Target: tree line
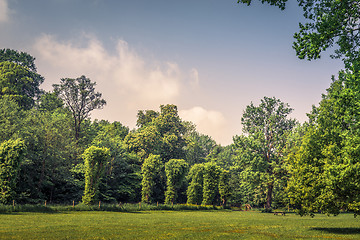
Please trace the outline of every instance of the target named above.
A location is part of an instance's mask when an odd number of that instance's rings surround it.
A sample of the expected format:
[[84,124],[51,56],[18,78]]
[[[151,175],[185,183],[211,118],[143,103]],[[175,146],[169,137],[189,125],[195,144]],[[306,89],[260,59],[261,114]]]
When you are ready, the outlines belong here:
[[[342,58],[346,67],[332,78],[332,82],[318,105],[308,114],[308,121],[302,124],[288,117],[293,110],[289,105],[274,97],[263,97],[259,105],[249,104],[244,111],[241,120],[243,134],[233,137],[233,143],[227,146],[220,146],[210,137],[197,132],[195,124],[180,119],[176,105],[160,105],[160,110],[139,110],[137,117],[137,127],[131,130],[117,121],[93,120],[89,118],[91,110],[102,108],[107,103],[95,89],[96,84],[85,76],[61,79],[49,93],[39,88],[45,79],[36,71],[35,58],[26,53],[8,49],[0,50],[0,193],[0,201],[5,204],[15,199],[20,203],[38,203],[44,201],[59,203],[76,201],[91,204],[98,200],[111,203],[119,202],[180,203],[213,205],[244,204],[268,209],[289,206],[296,209],[300,214],[313,214],[317,212],[337,214],[342,210],[358,214],[360,210],[360,104],[360,82],[358,10],[359,4],[355,0],[340,1],[324,0],[308,1],[298,0],[309,22],[300,25],[300,32],[295,34],[294,48],[299,58],[315,59],[320,57],[320,53],[330,47],[337,46],[334,57]],[[285,10],[287,0],[263,0],[269,3]],[[251,0],[240,1],[249,4]]]

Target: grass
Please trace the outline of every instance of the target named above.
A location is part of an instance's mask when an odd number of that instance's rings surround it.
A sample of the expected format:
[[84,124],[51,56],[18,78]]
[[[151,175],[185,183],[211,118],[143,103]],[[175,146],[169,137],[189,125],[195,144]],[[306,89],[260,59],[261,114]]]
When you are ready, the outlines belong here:
[[360,239],[360,230],[359,219],[354,218],[352,214],[341,214],[335,217],[328,217],[324,215],[316,215],[315,218],[301,217],[294,214],[289,214],[285,216],[276,216],[269,213],[218,210],[216,211],[150,211],[128,212],[82,211],[43,213],[18,213],[0,214],[0,239]]

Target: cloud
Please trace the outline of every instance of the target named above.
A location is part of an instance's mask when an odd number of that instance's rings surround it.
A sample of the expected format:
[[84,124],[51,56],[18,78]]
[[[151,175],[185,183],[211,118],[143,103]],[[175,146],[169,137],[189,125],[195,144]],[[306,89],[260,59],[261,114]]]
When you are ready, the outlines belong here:
[[176,100],[180,93],[182,77],[181,71],[176,63],[166,62],[154,64],[147,61],[131,48],[126,41],[118,40],[115,51],[110,53],[96,37],[87,35],[78,40],[63,42],[58,41],[54,36],[48,35],[44,35],[37,39],[34,45],[34,50],[36,53],[38,70],[46,79],[42,87],[48,90],[52,89],[51,85],[59,82],[60,78],[70,77],[74,78],[84,75],[97,82],[97,87],[103,94],[108,103],[105,109],[101,111],[102,115],[98,117],[103,119],[105,114],[107,119],[120,121],[130,126],[134,126],[137,110],[144,109],[157,109],[160,104],[172,103]]
[[212,110],[207,110],[201,107],[197,106],[187,110],[183,110],[179,111],[179,115],[183,120],[190,121],[196,124],[197,130],[201,133],[212,136],[216,141],[220,143],[229,142],[229,140],[224,138],[226,132],[228,131],[227,126],[227,122],[224,116],[221,112]]
[[0,0],[0,23],[3,22],[7,22],[9,19],[9,13],[10,11],[8,7],[8,3],[7,0]]

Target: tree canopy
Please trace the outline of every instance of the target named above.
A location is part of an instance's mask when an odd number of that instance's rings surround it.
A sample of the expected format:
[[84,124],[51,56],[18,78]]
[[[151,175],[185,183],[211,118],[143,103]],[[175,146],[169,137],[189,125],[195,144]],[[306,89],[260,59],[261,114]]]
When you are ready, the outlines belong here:
[[[360,5],[358,0],[298,0],[298,4],[303,10],[303,15],[308,21],[304,23],[299,23],[300,31],[294,34],[295,41],[293,45],[297,55],[301,59],[306,59],[311,60],[320,58],[322,52],[328,49],[335,47],[333,57],[342,59],[347,67],[351,65],[353,61],[359,61],[360,57],[359,49],[360,43]],[[287,0],[261,0],[262,3],[268,3],[277,6],[284,11]],[[253,0],[239,0],[238,3],[244,3],[250,5]]]

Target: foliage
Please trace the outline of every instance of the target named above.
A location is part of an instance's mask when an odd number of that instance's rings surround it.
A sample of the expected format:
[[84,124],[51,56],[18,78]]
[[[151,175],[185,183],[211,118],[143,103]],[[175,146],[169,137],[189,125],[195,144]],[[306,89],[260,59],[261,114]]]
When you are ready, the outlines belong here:
[[210,162],[204,164],[203,186],[203,196],[202,205],[215,205],[217,201],[218,194],[219,180],[221,172],[221,168],[215,164]]
[[323,97],[318,107],[309,115],[311,123],[306,129],[301,145],[296,147],[288,159],[291,175],[289,182],[289,190],[291,203],[298,207],[300,214],[312,214],[319,211],[331,214],[338,214],[341,209],[353,211],[355,214],[359,214],[360,198],[359,199],[360,185],[360,165],[359,158],[360,154],[359,150],[360,138],[360,117],[359,113],[360,105],[360,91],[359,86],[360,72],[358,67],[351,68],[353,70],[340,71],[337,81],[333,78],[331,86]]
[[8,203],[14,199],[15,190],[18,179],[18,175],[19,169],[26,147],[24,143],[25,142],[20,139],[13,140],[9,140],[1,143],[0,146],[0,202],[4,204]]
[[[217,147],[216,142],[210,137],[206,135],[198,133],[195,128],[195,126],[186,126],[187,128],[187,132],[185,136],[186,145],[184,146],[185,156],[186,161],[191,165],[193,165],[199,163],[203,163],[207,161],[206,157],[207,158],[209,154],[213,151],[213,149]],[[185,123],[185,125],[188,124],[190,125],[190,123]],[[190,129],[194,127],[194,130]]]
[[[284,162],[284,152],[286,145],[287,136],[289,132],[295,125],[295,120],[289,119],[286,116],[291,113],[292,109],[286,104],[275,98],[264,97],[258,107],[251,103],[245,110],[242,118],[243,132],[248,134],[248,136],[240,136],[234,138],[234,143],[237,149],[237,165],[242,170],[240,174],[247,188],[251,193],[253,202],[256,198],[257,205],[265,200],[267,209],[271,208],[273,196],[274,187],[286,180],[286,170]],[[249,201],[249,191],[247,194]],[[265,192],[266,199],[263,198]]]
[[110,157],[110,150],[106,148],[101,148],[94,146],[92,146],[85,150],[83,155],[84,159],[85,167],[85,186],[84,195],[82,199],[82,202],[87,205],[92,204],[97,200],[98,191],[98,187],[102,177],[105,166],[107,162]]
[[34,106],[35,100],[41,92],[38,86],[42,83],[43,79],[42,77],[28,69],[22,66],[12,62],[5,61],[0,63],[0,98],[5,98],[16,101],[21,107],[25,109],[29,109]]
[[[262,3],[269,3],[271,5],[277,6],[281,9],[283,10],[285,9],[285,5],[288,0],[261,0]],[[238,3],[244,3],[248,5],[249,6],[251,4],[252,0],[238,0]]]
[[183,159],[185,154],[184,151],[185,141],[184,136],[186,129],[178,114],[177,107],[174,105],[160,105],[160,113],[150,110],[144,111],[139,111],[138,116],[138,123],[141,127],[136,131],[132,132],[125,138],[125,142],[128,146],[129,151],[138,154],[141,159],[143,160],[151,154],[160,155],[163,163],[164,163],[171,159]]
[[[297,56],[301,59],[307,58],[309,60],[320,58],[321,52],[336,46],[334,57],[343,59],[347,67],[350,67],[351,63],[360,59],[359,51],[360,41],[359,27],[360,13],[360,6],[358,0],[298,0],[299,6],[303,8],[303,15],[308,20],[305,24],[299,23],[300,31],[294,34],[295,41],[293,47],[296,51]],[[288,0],[261,0],[263,4],[265,2],[278,6],[282,9],[285,9],[285,4]],[[239,0],[238,2],[250,4],[252,0]]]
[[141,170],[142,178],[141,185],[142,187],[141,192],[142,198],[142,202],[149,203],[151,202],[153,198],[153,194],[156,183],[155,179],[158,174],[161,174],[162,168],[162,163],[159,155],[157,155],[149,154],[151,155],[147,158],[146,158],[142,166]]
[[226,170],[222,170],[220,174],[219,181],[219,192],[221,203],[224,207],[225,207],[229,197],[231,196],[231,191],[229,185],[230,176],[230,172]]
[[189,184],[187,191],[187,203],[190,204],[201,204],[203,200],[203,185],[204,179],[203,181],[204,169],[204,164],[194,164],[190,169],[188,176]]
[[165,164],[165,168],[166,178],[167,188],[165,194],[165,203],[175,203],[178,201],[178,197],[181,193],[182,188],[184,188],[185,182],[185,177],[187,173],[188,168],[188,164],[182,159],[171,159]]
[[106,104],[105,100],[101,98],[102,94],[98,92],[95,92],[95,87],[96,83],[87,78],[84,75],[76,79],[66,78],[61,79],[60,84],[53,84],[54,92],[63,100],[65,104],[70,110],[72,114],[74,123],[75,135],[76,140],[79,140],[80,136],[82,122],[89,117],[91,111],[95,109],[100,109]]

